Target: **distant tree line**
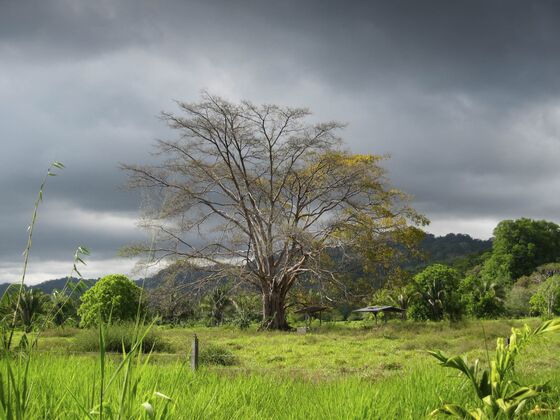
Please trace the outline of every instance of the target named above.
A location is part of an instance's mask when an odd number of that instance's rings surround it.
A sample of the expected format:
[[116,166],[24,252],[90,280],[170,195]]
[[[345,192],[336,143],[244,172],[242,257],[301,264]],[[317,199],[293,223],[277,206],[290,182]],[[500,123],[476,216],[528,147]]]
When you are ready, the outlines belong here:
[[[448,265],[440,264],[432,264],[414,276],[404,290],[410,297],[408,308],[409,315],[415,319],[441,320],[445,318],[454,319],[464,316],[481,318],[537,316],[544,316],[548,317],[560,314],[560,227],[552,222],[522,218],[517,220],[507,220],[500,222],[494,231],[494,237],[490,251],[452,262]],[[403,287],[396,290],[390,288],[377,295],[403,293]]]
[[[323,315],[327,319],[351,319],[356,316],[351,310],[366,304],[388,304],[406,309],[406,316],[418,320],[455,320],[465,317],[485,318],[538,316],[549,317],[560,314],[560,227],[553,222],[522,219],[501,221],[494,231],[494,237],[489,250],[487,241],[477,242],[466,235],[448,235],[442,238],[427,237],[436,251],[437,259],[427,255],[428,265],[405,264],[389,273],[372,273],[357,260],[336,250],[323,259],[322,264],[337,266],[348,275],[341,275],[338,283],[325,283],[313,276],[305,277],[288,295],[288,320],[297,319],[292,310],[307,305],[325,305],[331,309]],[[262,301],[258,290],[239,285],[234,279],[223,278],[212,285],[198,282],[204,276],[194,267],[179,260],[146,282],[150,286],[144,289],[123,275],[108,275],[86,290],[91,283],[62,292],[55,289],[50,295],[38,289],[25,288],[16,306],[17,286],[7,290],[0,304],[0,315],[9,316],[17,307],[18,323],[28,333],[36,325],[47,322],[52,326],[69,325],[87,327],[95,325],[100,321],[113,322],[132,320],[138,316],[158,319],[162,323],[173,325],[194,324],[212,326],[231,324],[243,328],[259,323],[262,317]],[[464,255],[453,246],[459,241],[464,249],[475,253]],[[445,264],[435,261],[447,255],[457,255]],[[439,249],[433,245],[439,238]],[[55,314],[46,320],[45,314]]]

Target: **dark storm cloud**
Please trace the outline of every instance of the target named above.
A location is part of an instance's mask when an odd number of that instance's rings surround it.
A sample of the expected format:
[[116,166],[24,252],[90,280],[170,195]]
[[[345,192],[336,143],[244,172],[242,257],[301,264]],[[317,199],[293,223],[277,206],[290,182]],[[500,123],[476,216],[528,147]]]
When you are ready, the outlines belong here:
[[392,154],[386,164],[394,184],[415,196],[415,205],[432,219],[434,232],[461,231],[487,237],[499,219],[523,216],[556,220],[560,207],[555,199],[560,183],[557,159],[560,154],[560,5],[551,1],[362,1],[191,1],[105,0],[101,1],[41,0],[0,0],[0,134],[2,139],[0,275],[12,279],[41,177],[52,160],[62,160],[68,167],[59,177],[49,180],[37,231],[36,253],[54,275],[55,261],[63,261],[78,243],[85,243],[97,251],[99,271],[122,270],[122,263],[112,258],[119,247],[144,236],[133,226],[141,200],[138,194],[120,190],[127,178],[117,167],[120,162],[149,162],[154,138],[173,136],[156,117],[161,109],[173,110],[173,99],[196,100],[202,88],[229,98],[310,107],[318,120],[338,119],[350,123],[343,135],[352,151]]
[[132,1],[127,2],[99,1],[94,2],[61,0],[45,1],[38,0],[22,1],[3,0],[0,21],[0,38],[17,46],[25,46],[30,48],[29,52],[40,53],[42,49],[45,56],[56,53],[85,57],[95,54],[101,54],[132,45],[145,45],[158,36],[150,23],[152,13],[156,11],[155,2],[142,2],[142,9],[137,9]]

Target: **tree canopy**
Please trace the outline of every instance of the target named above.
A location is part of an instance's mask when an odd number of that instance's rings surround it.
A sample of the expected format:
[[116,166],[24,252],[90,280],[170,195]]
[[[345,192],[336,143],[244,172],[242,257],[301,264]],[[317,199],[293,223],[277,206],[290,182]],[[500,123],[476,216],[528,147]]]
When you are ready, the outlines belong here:
[[141,298],[142,291],[134,282],[124,275],[116,274],[112,274],[102,278],[91,288],[84,293],[81,297],[81,304],[78,310],[81,321],[80,325],[86,327],[99,324],[97,322],[120,321],[133,320],[139,310],[139,305],[143,305]]
[[531,274],[535,268],[546,263],[556,262],[560,260],[560,226],[552,222],[541,220],[534,220],[525,218],[514,220],[505,220],[500,222],[494,230],[494,237],[492,255],[484,270],[486,275],[514,280],[522,276]]
[[158,148],[163,160],[155,165],[123,165],[130,174],[131,186],[146,189],[153,200],[145,212],[145,226],[157,235],[157,245],[131,247],[132,252],[155,251],[158,258],[179,257],[233,276],[250,284],[261,292],[263,303],[263,328],[288,329],[285,315],[286,295],[301,276],[323,276],[334,279],[337,273],[327,272],[317,262],[327,248],[339,246],[354,247],[373,257],[370,265],[389,265],[395,258],[395,247],[384,246],[396,242],[409,246],[418,235],[409,226],[428,222],[407,204],[408,197],[388,184],[381,156],[352,154],[344,149],[337,134],[343,125],[336,122],[310,123],[308,109],[253,104],[249,102],[232,103],[207,93],[198,104],[179,102],[180,114],[165,112],[161,116],[178,135],[178,140],[158,140]]
[[417,293],[417,297],[410,307],[409,311],[412,317],[418,319],[442,320],[445,316],[451,319],[455,319],[461,315],[461,304],[459,290],[460,275],[457,270],[442,264],[433,264],[414,276],[413,283],[414,288]]

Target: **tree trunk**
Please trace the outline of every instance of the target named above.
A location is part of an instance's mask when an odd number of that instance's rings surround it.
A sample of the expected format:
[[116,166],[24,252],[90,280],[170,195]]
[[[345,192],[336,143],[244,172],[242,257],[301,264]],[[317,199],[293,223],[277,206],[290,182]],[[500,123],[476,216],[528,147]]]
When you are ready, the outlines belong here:
[[263,304],[263,314],[262,329],[273,330],[289,330],[290,328],[287,322],[285,314],[285,297],[278,291],[273,291],[271,292],[263,292],[262,300]]

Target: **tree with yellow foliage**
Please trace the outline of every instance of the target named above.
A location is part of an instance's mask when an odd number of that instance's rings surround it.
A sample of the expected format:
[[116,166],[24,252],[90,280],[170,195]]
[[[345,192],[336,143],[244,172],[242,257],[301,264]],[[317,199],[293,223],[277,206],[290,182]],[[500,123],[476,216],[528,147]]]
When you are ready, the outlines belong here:
[[[267,329],[287,329],[285,297],[301,276],[322,275],[319,259],[329,247],[355,247],[369,257],[370,264],[388,264],[388,243],[406,243],[418,231],[411,231],[411,225],[422,225],[428,222],[407,204],[409,198],[400,191],[388,187],[385,171],[381,166],[382,157],[373,155],[355,155],[343,149],[337,133],[343,126],[336,122],[311,124],[306,121],[311,113],[306,109],[253,104],[246,101],[236,104],[206,93],[198,103],[178,103],[181,114],[163,112],[162,117],[178,134],[177,140],[158,140],[159,153],[166,159],[156,165],[123,165],[130,175],[130,186],[146,189],[155,200],[145,213],[145,226],[158,233],[156,247],[136,246],[132,251],[143,252],[150,248],[161,258],[178,257],[212,270],[230,274],[240,281],[251,284],[261,292],[263,313],[262,326]],[[331,272],[330,278],[336,282],[336,273]]]

